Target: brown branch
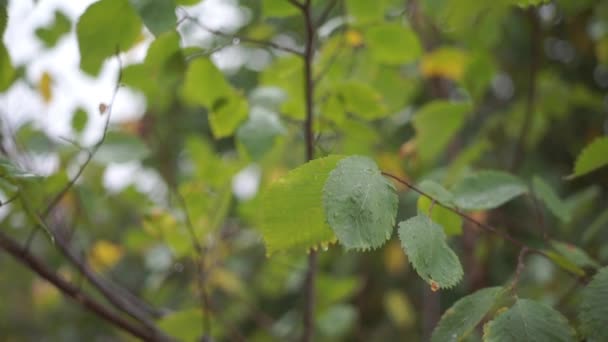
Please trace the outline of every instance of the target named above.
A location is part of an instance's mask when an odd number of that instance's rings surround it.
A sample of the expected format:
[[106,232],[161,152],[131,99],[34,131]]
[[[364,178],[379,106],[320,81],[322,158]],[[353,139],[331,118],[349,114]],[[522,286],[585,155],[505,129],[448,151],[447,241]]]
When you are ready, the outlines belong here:
[[231,34],[218,30],[208,27],[202,23],[196,18],[189,15],[186,11],[182,9],[185,14],[183,18],[178,22],[180,23],[186,20],[190,21],[203,30],[215,35],[218,36],[233,40],[237,39],[242,42],[267,47],[301,56],[304,54],[301,51],[272,42],[273,41],[262,40],[236,35]]
[[52,284],[66,296],[71,298],[85,308],[106,321],[138,338],[148,341],[157,341],[162,340],[152,332],[139,325],[125,319],[116,313],[112,311],[83,292],[77,287],[70,283],[54,272],[43,262],[13,240],[0,231],[0,247],[15,258],[18,261]]
[[525,265],[524,260],[525,257],[529,251],[528,247],[523,247],[520,251],[519,255],[518,256],[518,260],[516,269],[513,281],[512,282],[510,287],[512,293],[515,293],[523,270]]

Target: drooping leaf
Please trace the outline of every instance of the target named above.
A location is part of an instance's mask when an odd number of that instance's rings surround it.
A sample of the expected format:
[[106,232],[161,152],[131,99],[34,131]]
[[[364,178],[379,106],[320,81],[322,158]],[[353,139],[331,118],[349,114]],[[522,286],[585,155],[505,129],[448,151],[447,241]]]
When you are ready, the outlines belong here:
[[273,145],[277,136],[283,133],[285,129],[276,114],[270,111],[260,107],[254,107],[249,114],[249,118],[237,131],[236,136],[238,140],[244,147],[250,157],[254,160],[260,159]]
[[459,260],[455,253],[448,245],[446,241],[446,236],[442,227],[431,221],[425,214],[418,214],[418,215],[405,221],[399,222],[399,236],[403,247],[409,259],[419,276],[427,282],[433,290],[440,288],[450,288],[456,285],[462,278],[463,274],[463,270]]
[[541,178],[536,175],[533,179],[533,186],[535,193],[546,205],[549,210],[557,217],[563,222],[568,223],[571,219],[571,215],[568,206],[561,200],[553,189]]
[[583,291],[579,308],[578,316],[581,323],[582,330],[585,336],[591,341],[603,341],[608,340],[608,267],[604,267],[596,274]]
[[144,159],[149,155],[150,151],[148,147],[139,139],[132,135],[111,131],[107,133],[107,135],[103,143],[93,158],[99,162],[104,164],[113,162],[120,163]]
[[63,12],[59,11],[55,11],[54,18],[54,22],[50,26],[37,28],[35,32],[36,36],[42,41],[47,48],[54,47],[62,36],[70,32],[72,24],[70,20]]
[[587,267],[599,268],[600,264],[596,261],[591,258],[585,251],[580,248],[576,246],[571,244],[553,240],[551,243],[552,247],[559,253],[573,263],[582,268]]
[[8,89],[12,84],[15,79],[16,73],[15,69],[14,69],[9,55],[4,43],[0,39],[0,91],[4,91]]
[[430,216],[431,220],[441,226],[447,236],[458,235],[462,234],[462,218],[458,215],[436,204],[434,206],[431,200],[423,196],[419,196],[417,203],[418,212]]
[[331,156],[323,158],[316,159],[288,172],[285,176],[271,184],[263,193],[261,198],[260,227],[266,246],[267,254],[284,251],[299,251],[303,252],[326,244],[335,239],[334,234],[327,224],[323,213],[322,200],[323,187],[327,178],[342,156]]
[[390,23],[382,23],[384,24],[375,25],[365,31],[364,36],[368,47],[372,56],[377,62],[392,65],[404,64],[413,62],[420,57],[422,50],[420,43],[417,36],[413,31],[398,24]]
[[170,30],[176,26],[177,18],[175,12],[175,4],[173,0],[164,0],[160,1],[156,0],[131,0],[131,2],[138,12],[147,28],[156,36],[161,34],[166,31]]
[[416,130],[416,144],[418,148],[418,152],[423,162],[431,162],[445,150],[448,144],[456,133],[464,124],[465,115],[471,108],[470,103],[453,103],[445,101],[434,101],[421,108],[415,115],[413,120],[413,124]]
[[574,173],[567,178],[572,179],[584,175],[608,164],[608,137],[602,137],[596,139],[584,148],[582,152],[578,156],[574,168]]
[[482,171],[466,176],[463,180],[456,184],[452,190],[455,198],[455,203],[459,208],[467,210],[485,210],[495,208],[528,191],[525,183],[518,178],[510,174],[499,171],[491,171]]
[[220,138],[232,135],[242,121],[247,118],[248,104],[246,99],[231,86],[217,67],[208,59],[198,58],[189,65],[186,73],[182,95],[188,103],[206,107],[210,113],[209,118],[212,131],[216,138]]
[[557,342],[564,342],[575,341],[575,333],[573,328],[569,324],[567,320],[562,314],[550,307],[542,303],[527,299],[518,299],[512,307],[498,316],[493,320],[484,326],[484,333],[483,340],[486,342],[514,342],[518,341]]
[[431,342],[455,342],[460,341],[468,335],[482,320],[495,305],[499,298],[504,292],[503,287],[492,287],[479,290],[458,300],[442,315],[441,319],[433,332]]
[[396,217],[398,200],[394,186],[381,174],[375,162],[367,157],[353,156],[341,160],[335,169],[331,172],[323,189],[323,205],[327,221],[343,246],[347,249],[367,250],[379,247],[391,237]]
[[115,54],[120,51],[126,51],[136,42],[141,33],[142,22],[135,10],[127,0],[101,0],[90,5],[79,19],[76,30],[81,59],[80,66],[83,71],[94,76],[98,74],[105,59]]

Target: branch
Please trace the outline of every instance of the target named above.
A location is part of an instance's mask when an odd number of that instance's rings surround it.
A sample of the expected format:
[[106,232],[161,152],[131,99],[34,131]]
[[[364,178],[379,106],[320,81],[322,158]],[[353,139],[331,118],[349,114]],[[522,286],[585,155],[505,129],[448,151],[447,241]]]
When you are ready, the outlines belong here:
[[518,256],[518,260],[514,278],[512,282],[510,287],[512,293],[515,293],[520,279],[521,274],[525,265],[524,260],[525,257],[529,250],[527,247],[523,247],[520,251],[520,252]]
[[18,261],[51,283],[66,296],[71,298],[85,308],[106,321],[140,339],[150,341],[156,341],[163,340],[139,325],[129,321],[118,315],[80,290],[80,289],[53,272],[49,267],[23,247],[0,231],[0,247]]
[[230,34],[225,32],[208,27],[202,23],[196,18],[189,15],[186,11],[182,9],[185,13],[183,18],[181,19],[179,23],[188,20],[192,22],[197,26],[203,30],[213,34],[217,36],[224,37],[233,40],[237,39],[242,42],[263,46],[290,53],[300,56],[302,56],[302,52],[295,49],[278,44],[270,41],[262,40]]

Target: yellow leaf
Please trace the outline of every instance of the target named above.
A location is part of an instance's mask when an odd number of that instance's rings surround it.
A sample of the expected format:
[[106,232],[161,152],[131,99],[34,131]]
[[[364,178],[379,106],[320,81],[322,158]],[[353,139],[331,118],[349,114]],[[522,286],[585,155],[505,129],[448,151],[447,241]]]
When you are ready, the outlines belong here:
[[91,249],[89,256],[89,262],[93,268],[97,271],[102,271],[113,267],[121,258],[124,253],[122,247],[109,241],[102,240],[95,243]]
[[52,85],[53,81],[51,75],[47,72],[45,71],[42,75],[39,81],[38,86],[38,90],[41,95],[43,100],[45,103],[49,103],[52,99]]
[[391,241],[384,249],[384,262],[385,268],[389,274],[395,276],[401,274],[408,269],[408,262],[407,257],[400,245],[398,241]]
[[363,37],[361,33],[355,30],[349,29],[345,34],[345,38],[348,45],[352,47],[358,47],[362,45],[363,43]]
[[426,78],[437,77],[441,77],[457,81],[461,79],[468,61],[468,57],[466,53],[458,49],[452,48],[439,48],[423,56],[420,65],[421,72]]
[[413,306],[405,293],[395,290],[389,290],[384,297],[384,307],[390,319],[394,322],[396,326],[403,328],[409,328],[414,325],[416,316]]
[[48,309],[58,304],[59,303],[60,295],[59,291],[52,285],[46,281],[39,279],[34,279],[32,283],[32,300],[35,308],[42,310]]

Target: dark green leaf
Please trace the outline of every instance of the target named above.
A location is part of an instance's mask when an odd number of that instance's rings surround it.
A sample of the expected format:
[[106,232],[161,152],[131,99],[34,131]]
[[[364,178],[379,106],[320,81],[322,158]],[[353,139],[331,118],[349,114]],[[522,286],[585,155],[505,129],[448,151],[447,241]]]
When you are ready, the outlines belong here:
[[131,0],[131,2],[138,12],[147,28],[156,36],[161,34],[176,27],[177,18],[175,12],[175,4],[173,0]]
[[602,137],[595,140],[584,148],[582,152],[578,156],[574,168],[574,173],[568,178],[572,179],[584,175],[608,164],[608,137]]
[[61,11],[55,11],[54,22],[50,26],[42,28],[38,28],[35,32],[37,37],[44,43],[47,48],[55,46],[59,39],[64,35],[71,31],[71,22],[69,18]]
[[582,330],[585,336],[591,341],[604,341],[608,340],[608,267],[604,267],[596,274],[583,291],[578,316],[581,322]]
[[568,223],[571,219],[571,215],[568,206],[559,198],[557,194],[541,177],[535,176],[533,179],[533,187],[536,195],[544,202],[551,212],[563,222]]

